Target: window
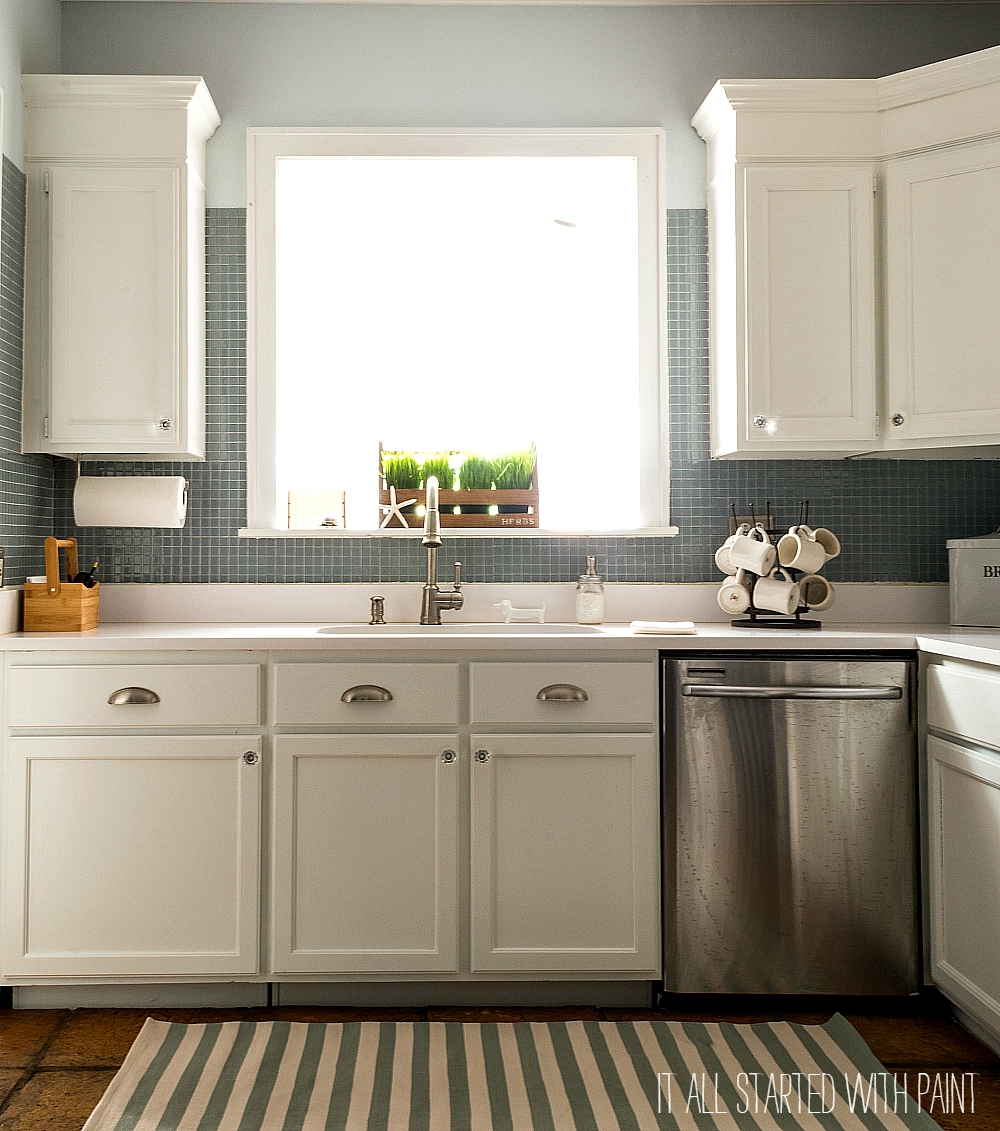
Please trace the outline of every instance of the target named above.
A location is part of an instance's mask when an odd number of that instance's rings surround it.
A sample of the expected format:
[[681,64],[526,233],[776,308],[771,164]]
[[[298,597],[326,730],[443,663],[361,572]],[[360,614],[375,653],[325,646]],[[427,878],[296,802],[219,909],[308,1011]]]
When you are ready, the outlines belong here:
[[[456,471],[470,453],[490,458],[535,447],[540,533],[633,530],[667,532],[666,392],[661,337],[663,238],[663,131],[657,130],[251,130],[249,134],[250,209],[248,214],[250,327],[248,534],[288,530],[291,500],[331,500],[328,533],[343,534],[379,528],[379,450],[443,454]],[[483,525],[483,534],[508,532]]]

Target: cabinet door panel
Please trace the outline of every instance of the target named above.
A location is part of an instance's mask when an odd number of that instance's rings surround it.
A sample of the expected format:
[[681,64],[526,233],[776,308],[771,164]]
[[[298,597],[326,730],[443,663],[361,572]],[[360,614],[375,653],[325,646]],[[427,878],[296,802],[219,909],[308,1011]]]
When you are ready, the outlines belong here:
[[456,852],[459,762],[443,755],[458,748],[457,736],[283,736],[275,739],[274,904],[274,972],[453,971],[457,968]]
[[54,446],[79,440],[91,445],[102,440],[144,451],[160,446],[169,451],[179,425],[180,189],[178,169],[54,168],[50,173],[51,241],[51,411],[49,440]]
[[5,974],[51,976],[257,973],[258,958],[260,765],[244,760],[244,751],[259,751],[259,738],[116,737],[86,738],[16,738],[8,743],[10,763],[5,826],[5,894],[2,935]]
[[[751,167],[745,172],[747,389],[746,442],[782,446],[795,441],[850,442],[873,441],[876,435],[875,408],[874,218],[872,167]],[[765,427],[752,423],[763,416]]]
[[1000,283],[1000,140],[977,145],[959,146],[889,162],[886,171],[887,207],[888,413],[901,415],[904,422],[887,430],[887,445],[901,447],[929,438],[968,443],[1000,435],[1000,322],[997,318],[996,299]]
[[490,758],[472,763],[472,965],[473,971],[627,971],[654,974],[659,968],[658,805],[655,739],[651,736],[490,736],[474,736],[473,749],[487,752]]
[[1000,935],[1000,859],[996,850],[1000,839],[1000,757],[975,752],[930,736],[927,741],[929,775],[929,827],[932,976],[950,996],[995,1027],[1000,1029],[1000,953],[995,942]]

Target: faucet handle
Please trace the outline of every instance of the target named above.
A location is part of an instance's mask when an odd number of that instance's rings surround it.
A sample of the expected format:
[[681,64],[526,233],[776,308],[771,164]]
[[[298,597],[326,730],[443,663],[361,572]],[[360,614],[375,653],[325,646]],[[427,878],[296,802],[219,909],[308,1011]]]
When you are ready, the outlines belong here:
[[454,564],[454,589],[457,591],[461,589],[462,583],[461,575],[462,563],[457,560]]

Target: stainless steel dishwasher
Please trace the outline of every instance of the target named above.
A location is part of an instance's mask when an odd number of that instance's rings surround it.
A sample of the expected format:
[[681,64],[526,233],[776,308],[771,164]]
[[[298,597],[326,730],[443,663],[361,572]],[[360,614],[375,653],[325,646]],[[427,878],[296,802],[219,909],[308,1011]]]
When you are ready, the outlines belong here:
[[913,691],[915,665],[910,654],[740,653],[717,656],[664,654],[664,989],[669,992],[728,993],[905,994],[918,991],[918,860],[916,758]]

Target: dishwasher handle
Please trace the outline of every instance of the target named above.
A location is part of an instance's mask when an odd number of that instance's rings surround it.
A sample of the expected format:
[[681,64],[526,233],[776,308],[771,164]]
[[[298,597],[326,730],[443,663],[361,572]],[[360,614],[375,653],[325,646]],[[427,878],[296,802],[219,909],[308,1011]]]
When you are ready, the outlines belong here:
[[839,686],[833,687],[813,686],[744,686],[689,684],[681,686],[682,696],[774,700],[900,700],[904,690],[898,686]]

